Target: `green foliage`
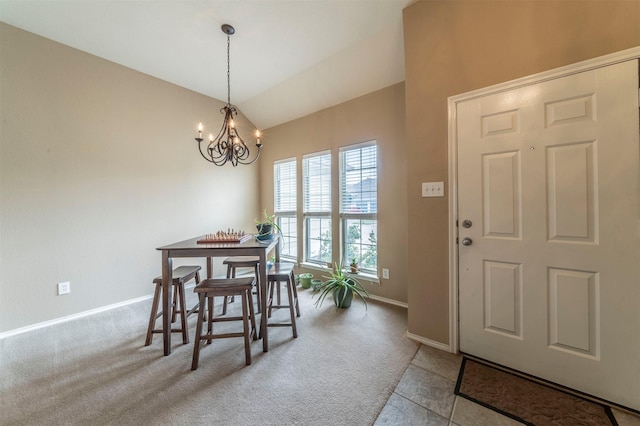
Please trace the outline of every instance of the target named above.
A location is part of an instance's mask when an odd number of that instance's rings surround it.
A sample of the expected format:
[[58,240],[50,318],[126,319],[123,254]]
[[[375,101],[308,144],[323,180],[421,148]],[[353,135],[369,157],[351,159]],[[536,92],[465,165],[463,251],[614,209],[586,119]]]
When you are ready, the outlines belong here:
[[270,216],[265,208],[263,212],[264,219],[260,220],[256,219],[255,221],[257,226],[258,234],[259,236],[270,234],[274,228],[280,235],[281,230],[277,222],[275,213]]
[[370,245],[368,245],[366,250],[361,259],[361,267],[369,269],[377,270],[377,242],[375,233],[372,230],[369,234],[368,238]]
[[[377,241],[375,233],[372,229],[368,236],[368,244],[361,244],[361,229],[359,224],[352,224],[348,227],[346,236],[347,250],[346,254],[347,259],[359,259],[359,267],[364,269],[377,270]],[[361,247],[365,247],[364,252],[361,252]]]
[[328,277],[324,276],[327,280],[322,283],[315,291],[317,298],[315,303],[316,307],[322,306],[324,300],[329,293],[332,293],[334,297],[334,302],[337,308],[341,306],[346,296],[346,292],[343,293],[341,300],[336,300],[339,290],[344,288],[351,291],[362,300],[367,308],[367,303],[366,299],[369,295],[368,291],[365,289],[357,279],[345,273],[342,268],[342,264],[335,263],[332,271]]
[[321,234],[320,239],[321,237],[321,243],[319,257],[320,261],[329,263],[331,261],[332,253],[332,249],[331,230],[328,230]]

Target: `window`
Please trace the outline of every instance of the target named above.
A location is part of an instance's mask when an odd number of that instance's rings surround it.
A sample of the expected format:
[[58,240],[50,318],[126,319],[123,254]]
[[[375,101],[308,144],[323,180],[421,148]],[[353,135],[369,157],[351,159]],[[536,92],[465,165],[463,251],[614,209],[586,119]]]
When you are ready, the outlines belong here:
[[342,224],[342,242],[343,264],[348,265],[354,258],[362,271],[377,274],[377,147],[375,141],[366,143],[340,148],[340,216]]
[[331,216],[331,155],[327,152],[304,155],[303,160],[303,208],[305,243],[304,248],[305,254],[304,258],[305,262],[316,263],[324,266],[332,261],[332,239]]
[[297,192],[296,159],[289,159],[275,162],[274,167],[274,212],[277,217],[277,223],[281,230],[282,234],[281,256],[285,258],[297,259],[297,218],[296,214],[297,206]]

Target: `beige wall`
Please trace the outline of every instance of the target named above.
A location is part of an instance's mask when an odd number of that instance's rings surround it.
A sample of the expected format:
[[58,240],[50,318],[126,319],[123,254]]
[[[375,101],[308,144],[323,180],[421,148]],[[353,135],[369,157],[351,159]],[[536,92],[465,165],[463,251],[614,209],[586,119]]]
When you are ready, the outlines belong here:
[[[198,153],[193,139],[198,120],[217,126],[221,123],[220,102],[4,24],[0,25],[0,333],[150,294],[154,290],[151,281],[160,271],[160,254],[154,249],[158,246],[231,226],[250,230],[259,211],[257,189],[258,165],[236,167],[216,167],[204,161]],[[61,281],[71,281],[71,295],[56,296],[56,284]]]
[[427,181],[448,181],[447,135],[447,97],[640,45],[640,1],[418,1],[404,10],[404,27],[406,78],[406,89],[408,225],[409,229],[408,264],[409,333],[438,342],[449,344],[448,221],[453,212],[448,212],[449,194],[442,198],[420,198],[420,183]]
[[[377,140],[379,169],[378,184],[378,268],[390,268],[390,280],[381,279],[379,285],[361,279],[372,294],[400,302],[407,302],[407,274],[406,169],[404,107],[404,83],[400,83],[333,107],[266,130],[264,140],[268,140],[263,150],[261,180],[262,206],[273,212],[273,163],[277,160],[295,157],[297,161],[299,188],[298,210],[302,212],[301,191],[301,155],[326,150],[331,150],[334,176],[338,174],[338,150],[342,146],[373,140]],[[339,233],[334,231],[333,261],[339,261]],[[339,183],[335,178],[332,183],[333,206],[338,206]],[[336,207],[332,216],[332,223],[339,223],[339,213]],[[319,279],[327,272],[310,271]],[[301,218],[298,235],[302,235]],[[302,254],[301,237],[298,251]]]

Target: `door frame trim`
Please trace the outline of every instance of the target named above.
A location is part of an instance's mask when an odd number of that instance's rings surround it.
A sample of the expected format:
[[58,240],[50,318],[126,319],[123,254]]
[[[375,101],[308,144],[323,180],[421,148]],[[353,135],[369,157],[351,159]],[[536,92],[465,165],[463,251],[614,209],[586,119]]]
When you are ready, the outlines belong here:
[[449,217],[449,314],[449,345],[451,353],[459,353],[458,279],[458,245],[456,241],[458,234],[457,222],[458,218],[457,145],[457,107],[458,103],[547,81],[640,58],[640,46],[587,60],[517,79],[449,97],[447,101],[448,105],[448,169]]

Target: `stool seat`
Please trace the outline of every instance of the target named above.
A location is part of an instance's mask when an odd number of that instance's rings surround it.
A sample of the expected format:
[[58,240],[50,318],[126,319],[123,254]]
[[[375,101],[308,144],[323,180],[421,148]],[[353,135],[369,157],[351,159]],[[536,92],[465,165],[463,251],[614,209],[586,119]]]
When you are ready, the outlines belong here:
[[295,265],[293,263],[283,262],[279,262],[273,264],[268,270],[268,275],[270,279],[277,279],[281,281],[287,280],[285,279],[292,274]]
[[[176,322],[176,315],[179,313],[181,317],[181,328],[171,329],[171,332],[181,332],[183,336],[183,343],[189,343],[188,329],[186,320],[189,316],[197,311],[198,305],[194,306],[192,309],[186,310],[186,301],[184,291],[184,284],[195,278],[196,285],[200,282],[199,272],[202,268],[199,266],[181,266],[176,268],[172,272],[172,284],[174,288],[172,306],[172,323]],[[159,302],[162,289],[162,276],[157,276],[153,281],[155,288],[150,317],[145,343],[145,346],[152,344],[153,334],[158,333],[162,333],[163,328],[155,329],[155,321],[162,315],[162,312],[158,312]]]
[[[258,312],[261,312],[261,307],[260,302],[261,298],[259,278],[259,257],[255,256],[235,256],[226,258],[222,263],[227,266],[227,273],[226,275],[227,279],[232,278],[236,278],[236,268],[253,268],[256,281],[258,308]],[[229,301],[229,297],[225,297],[223,302],[222,315],[225,315],[227,311],[227,306]],[[230,301],[234,302],[234,297],[231,295]]]
[[[179,266],[173,270],[172,274],[173,278],[173,284],[178,284],[181,280],[184,284],[194,278],[197,273],[201,270],[201,266]],[[158,283],[162,284],[162,276],[158,276],[152,281],[157,284]]]
[[223,262],[224,265],[230,265],[234,267],[253,267],[257,264],[259,264],[259,258],[255,256],[235,256],[233,257],[226,258]]
[[255,277],[241,277],[239,278],[208,279],[202,280],[199,284],[194,287],[194,292],[199,293],[206,292],[217,289],[235,291],[236,293],[241,290],[245,290],[245,287],[253,286],[255,282]]
[[[297,338],[297,330],[295,318],[300,316],[300,312],[294,273],[293,274],[294,264],[293,263],[275,263],[268,269],[268,295],[266,311],[268,314],[268,318],[271,318],[272,309],[285,308],[289,308],[290,318],[290,323],[283,323],[267,322],[267,327],[273,327],[292,326],[293,337]],[[280,299],[280,283],[285,281],[286,285],[288,298],[288,305],[283,305]],[[277,303],[274,305],[273,294],[277,286]]]
[[[196,370],[199,362],[200,342],[205,339],[209,345],[213,339],[243,337],[245,346],[245,360],[247,365],[251,365],[251,355],[249,341],[251,333],[256,341],[257,333],[252,297],[252,290],[255,283],[255,277],[244,277],[240,278],[220,279],[205,279],[194,288],[194,292],[199,295],[199,310],[191,369]],[[213,317],[213,299],[217,296],[241,296],[242,304],[242,316],[233,316]],[[224,321],[239,321],[243,321],[243,332],[213,333],[213,323]],[[204,319],[205,303],[208,303],[207,328],[207,334],[202,335],[202,326]],[[248,328],[251,321],[251,330]]]

